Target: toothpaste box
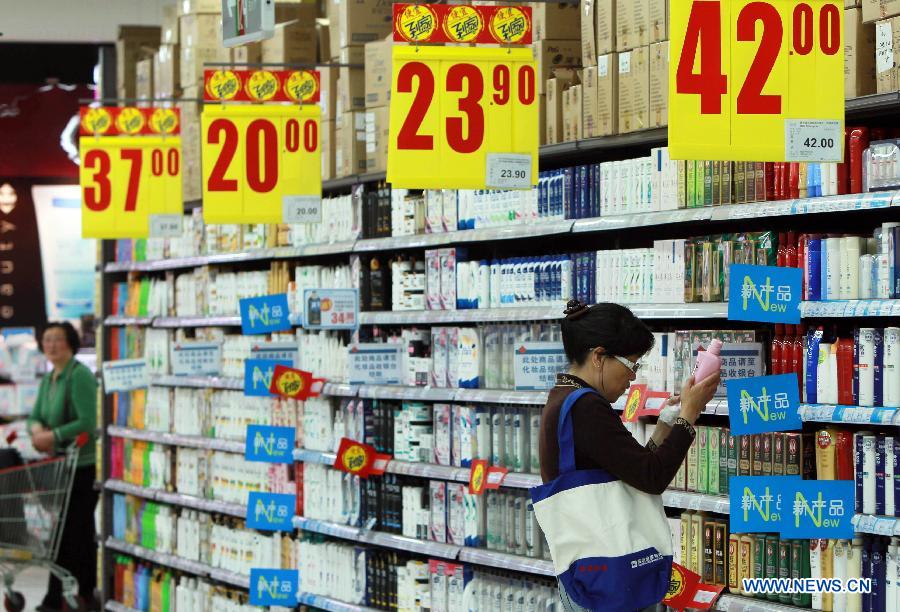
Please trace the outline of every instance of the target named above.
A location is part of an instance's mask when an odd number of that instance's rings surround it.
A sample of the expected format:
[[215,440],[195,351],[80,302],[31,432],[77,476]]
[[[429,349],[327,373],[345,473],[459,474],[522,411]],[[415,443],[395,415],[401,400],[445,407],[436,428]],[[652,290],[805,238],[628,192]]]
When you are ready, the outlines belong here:
[[447,482],[443,481],[430,481],[430,518],[431,540],[437,542],[446,543],[447,539]]
[[466,513],[465,498],[466,490],[468,485],[461,483],[448,483],[447,487],[448,501],[448,542],[456,545],[465,546]]
[[453,443],[451,461],[453,465],[461,467],[470,467],[473,458],[477,457],[476,412],[476,408],[472,406],[454,405],[452,409],[453,413],[452,429]]
[[449,355],[448,332],[448,328],[444,327],[433,327],[431,331],[432,335],[431,342],[432,352],[431,375],[431,386],[437,388],[446,388],[448,385],[448,371],[447,373]]
[[451,405],[447,404],[434,404],[433,408],[434,412],[434,462],[439,465],[443,465],[447,466],[451,465],[451,452],[453,436],[452,409]]

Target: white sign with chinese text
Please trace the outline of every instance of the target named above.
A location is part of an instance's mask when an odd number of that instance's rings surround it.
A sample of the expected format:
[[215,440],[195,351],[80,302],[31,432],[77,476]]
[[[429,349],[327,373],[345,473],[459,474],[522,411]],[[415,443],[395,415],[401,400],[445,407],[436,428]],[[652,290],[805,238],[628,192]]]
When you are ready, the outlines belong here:
[[129,359],[107,362],[102,365],[103,386],[105,394],[128,391],[149,387],[149,381],[147,371],[147,364],[145,359]]
[[171,350],[172,373],[177,376],[217,376],[221,374],[222,356],[222,344],[217,342],[185,341],[173,343]]
[[514,364],[515,384],[516,390],[545,390],[550,388],[555,384],[556,374],[565,372],[569,364],[562,343],[550,342],[526,342],[519,345],[515,348]]
[[365,343],[361,344],[353,344],[348,347],[349,355],[349,370],[350,384],[400,384],[402,379],[403,365],[403,350],[406,345],[391,343]]

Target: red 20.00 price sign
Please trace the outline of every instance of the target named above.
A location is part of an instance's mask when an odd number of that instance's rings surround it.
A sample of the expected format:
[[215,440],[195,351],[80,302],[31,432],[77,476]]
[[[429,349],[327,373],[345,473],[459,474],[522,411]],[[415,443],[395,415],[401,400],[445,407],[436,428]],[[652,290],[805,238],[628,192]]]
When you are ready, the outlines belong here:
[[403,188],[436,188],[475,189],[488,187],[501,188],[529,188],[537,182],[538,108],[535,65],[530,49],[513,48],[404,47],[393,46],[393,81],[390,114],[390,137],[387,178],[393,186]]
[[844,107],[842,6],[830,0],[697,0],[672,3],[670,17],[671,47],[669,88],[669,148],[674,159],[714,159],[756,161],[839,161],[842,157]]

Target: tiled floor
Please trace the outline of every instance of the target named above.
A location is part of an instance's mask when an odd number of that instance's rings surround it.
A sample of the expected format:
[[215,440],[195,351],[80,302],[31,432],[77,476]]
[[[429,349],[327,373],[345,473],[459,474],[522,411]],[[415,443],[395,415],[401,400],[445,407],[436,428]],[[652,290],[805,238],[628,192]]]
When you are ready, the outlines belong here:
[[28,612],[35,610],[35,606],[39,605],[45,593],[48,577],[48,572],[40,568],[29,568],[17,576],[14,585],[14,589],[20,592],[24,595],[26,602],[26,609]]

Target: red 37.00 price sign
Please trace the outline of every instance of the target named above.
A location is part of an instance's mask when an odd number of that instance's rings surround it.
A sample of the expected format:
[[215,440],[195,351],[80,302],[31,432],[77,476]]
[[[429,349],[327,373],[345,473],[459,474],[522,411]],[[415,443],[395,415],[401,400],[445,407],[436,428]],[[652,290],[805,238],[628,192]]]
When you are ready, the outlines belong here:
[[178,133],[178,113],[171,109],[151,109],[98,107],[81,109],[80,164],[79,174],[82,197],[82,236],[86,238],[113,239],[118,238],[141,238],[151,236],[151,219],[156,216],[174,217],[178,232],[183,211],[181,165],[181,141]]
[[842,5],[830,0],[695,0],[672,3],[670,17],[671,45],[669,83],[669,144],[671,156],[678,159],[716,159],[746,161],[840,161],[842,157],[844,115]]
[[538,109],[535,65],[530,48],[394,47],[387,179],[394,187],[475,189],[482,188],[529,188],[537,183]]

